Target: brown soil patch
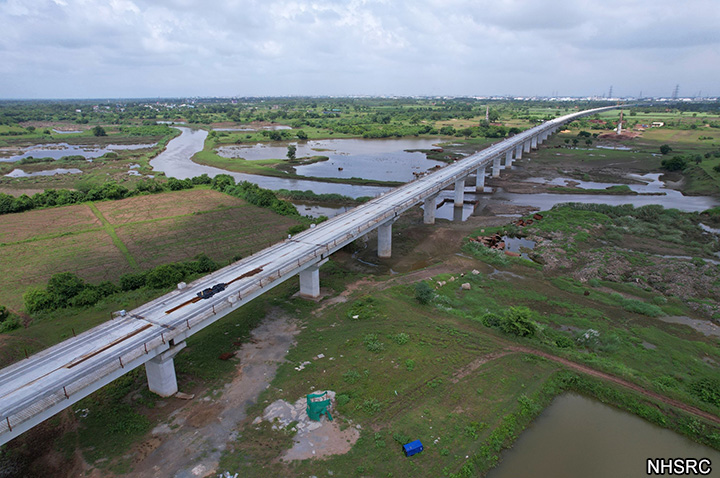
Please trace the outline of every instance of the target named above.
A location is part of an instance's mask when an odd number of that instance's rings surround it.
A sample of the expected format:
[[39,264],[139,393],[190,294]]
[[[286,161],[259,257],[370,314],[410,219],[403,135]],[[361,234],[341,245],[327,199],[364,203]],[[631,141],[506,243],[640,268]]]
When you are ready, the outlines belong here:
[[186,425],[196,428],[204,427],[214,420],[216,420],[222,408],[221,404],[217,403],[207,405],[204,404],[195,406],[188,415],[185,422]]
[[82,204],[64,207],[29,211],[22,213],[0,215],[0,244],[6,244],[56,234],[65,234],[84,230],[101,228],[103,226],[87,205]]

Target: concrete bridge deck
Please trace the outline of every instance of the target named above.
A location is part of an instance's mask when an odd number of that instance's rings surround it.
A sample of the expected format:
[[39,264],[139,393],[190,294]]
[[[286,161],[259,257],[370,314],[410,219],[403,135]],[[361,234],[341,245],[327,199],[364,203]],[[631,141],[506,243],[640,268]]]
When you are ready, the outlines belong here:
[[[484,183],[486,168],[491,167],[491,173],[496,177],[502,168],[540,144],[563,124],[581,117],[614,108],[606,107],[563,116],[516,135],[457,162],[386,193],[358,207],[195,281],[184,288],[176,290],[0,371],[0,445],[8,441],[136,367],[145,364],[150,389],[165,397],[178,391],[172,357],[184,347],[187,337],[216,321],[271,288],[296,275],[300,275],[301,294],[312,297],[319,296],[319,267],[331,254],[359,237],[378,228],[379,256],[389,258],[391,251],[391,227],[396,218],[405,211],[421,203],[425,204],[425,223],[434,223],[435,200],[439,192],[450,186],[455,186],[455,206],[462,206],[465,179],[475,173],[477,187]],[[217,284],[226,284],[225,289],[206,299],[195,300],[198,292]]]

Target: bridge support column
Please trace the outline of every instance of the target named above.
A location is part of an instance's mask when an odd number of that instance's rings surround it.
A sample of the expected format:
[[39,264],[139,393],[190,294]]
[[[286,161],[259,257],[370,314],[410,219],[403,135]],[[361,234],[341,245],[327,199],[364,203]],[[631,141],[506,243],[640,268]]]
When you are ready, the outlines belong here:
[[501,156],[497,156],[493,159],[492,170],[492,177],[495,178],[499,177],[500,173],[501,165]]
[[424,200],[424,224],[435,224],[435,218],[437,206],[436,202],[437,194],[432,196],[428,197]]
[[454,186],[454,207],[459,208],[463,207],[464,203],[464,194],[465,178],[461,178],[463,179],[456,180]]
[[528,153],[530,153],[531,140],[526,140],[523,145],[523,152]]
[[538,149],[538,136],[536,135],[537,136],[533,136],[531,140],[531,148],[534,149]]
[[316,264],[307,268],[299,273],[300,289],[300,295],[309,298],[316,298],[320,296],[319,268],[320,264]]
[[145,367],[149,390],[162,397],[169,397],[178,392],[177,382],[173,357],[187,345],[184,341],[179,344],[174,346],[145,363]]
[[390,258],[392,250],[392,224],[394,223],[394,219],[385,223],[378,227],[378,257],[383,258]]
[[505,165],[504,163],[505,168],[509,168],[512,166],[513,158],[513,150],[511,149],[507,151],[506,150],[505,159]]
[[523,145],[522,144],[518,144],[515,148],[515,159],[517,160],[522,159],[523,147]]
[[482,192],[484,191],[485,181],[485,171],[486,167],[482,166],[476,170],[476,192]]

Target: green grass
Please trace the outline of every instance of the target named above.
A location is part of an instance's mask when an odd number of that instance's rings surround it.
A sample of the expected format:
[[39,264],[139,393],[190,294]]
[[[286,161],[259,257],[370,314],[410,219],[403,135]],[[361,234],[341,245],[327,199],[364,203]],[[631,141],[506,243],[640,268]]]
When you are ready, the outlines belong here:
[[89,201],[88,206],[96,216],[102,223],[105,231],[111,238],[113,243],[123,255],[132,269],[137,271],[139,267],[134,257],[130,253],[125,245],[117,235],[115,229],[112,225],[103,215],[93,203]]

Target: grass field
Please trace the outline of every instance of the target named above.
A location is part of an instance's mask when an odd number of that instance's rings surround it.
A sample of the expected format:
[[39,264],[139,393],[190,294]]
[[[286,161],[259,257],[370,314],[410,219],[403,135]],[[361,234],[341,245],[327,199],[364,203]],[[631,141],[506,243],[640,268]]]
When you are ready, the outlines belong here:
[[221,263],[239,255],[246,256],[285,237],[288,227],[297,224],[294,220],[248,204],[244,201],[212,190],[196,189],[126,199],[42,210],[0,216],[0,253],[3,258],[0,268],[0,303],[19,311],[22,306],[22,295],[29,287],[43,285],[52,274],[71,271],[91,282],[106,280],[116,281],[121,274],[137,269],[144,270],[164,263],[188,259],[202,252]]

